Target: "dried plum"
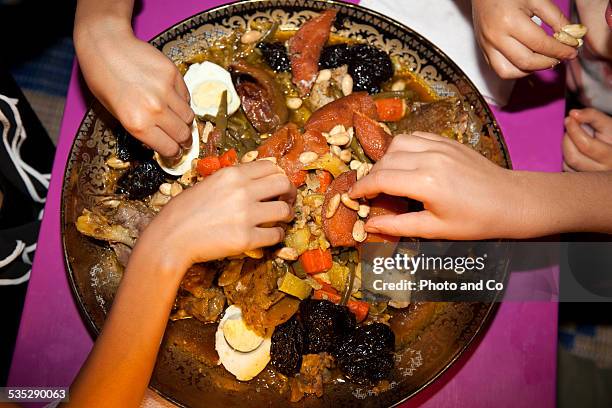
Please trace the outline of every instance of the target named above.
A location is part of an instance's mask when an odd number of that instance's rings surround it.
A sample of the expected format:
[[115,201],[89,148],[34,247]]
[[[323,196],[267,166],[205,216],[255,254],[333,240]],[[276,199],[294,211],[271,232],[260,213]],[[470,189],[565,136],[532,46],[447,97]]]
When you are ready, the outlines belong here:
[[304,348],[304,328],[295,316],[286,322],[276,327],[272,336],[270,353],[272,366],[278,371],[283,374],[289,376],[296,374],[300,369],[302,361],[302,355]]
[[116,192],[120,194],[126,194],[129,199],[137,200],[142,199],[154,193],[166,180],[166,175],[156,161],[149,159],[129,168],[117,181],[117,187]]
[[366,91],[370,93],[375,93],[380,92],[380,85],[393,77],[393,65],[389,56],[386,52],[375,47],[365,44],[361,44],[351,47],[352,58],[349,67],[349,74],[353,77],[355,91]]
[[351,57],[352,55],[350,47],[346,44],[335,44],[337,45],[328,46],[323,49],[319,61],[319,67],[322,69],[331,69],[336,68],[351,62]]
[[394,365],[394,358],[393,354],[395,339],[393,331],[387,326],[381,323],[375,323],[359,327],[348,335],[337,341],[332,352],[340,369],[351,381],[362,384],[372,384],[388,377]]
[[284,44],[280,42],[269,43],[265,42],[261,42],[256,47],[260,49],[265,60],[272,69],[277,72],[285,72],[290,70],[291,68],[290,62],[287,50]]
[[116,136],[116,157],[125,162],[142,161],[152,157],[153,153],[152,150],[143,145],[141,142],[132,136],[123,128],[120,128],[115,132]]
[[325,300],[316,300],[308,299],[300,303],[300,314],[303,324],[305,332],[305,354],[311,354],[330,351],[337,340],[347,335],[353,331],[356,323],[354,314],[349,311],[346,307],[336,305],[329,301]]

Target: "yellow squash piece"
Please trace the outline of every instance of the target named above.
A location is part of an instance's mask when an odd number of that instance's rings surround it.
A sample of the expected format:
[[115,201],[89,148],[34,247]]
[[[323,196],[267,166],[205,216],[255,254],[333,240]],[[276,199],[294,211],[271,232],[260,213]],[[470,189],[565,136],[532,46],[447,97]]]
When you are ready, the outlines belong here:
[[279,279],[278,285],[278,289],[283,292],[296,297],[303,300],[309,297],[312,289],[311,285],[306,281],[299,278],[293,274],[288,271],[283,277]]

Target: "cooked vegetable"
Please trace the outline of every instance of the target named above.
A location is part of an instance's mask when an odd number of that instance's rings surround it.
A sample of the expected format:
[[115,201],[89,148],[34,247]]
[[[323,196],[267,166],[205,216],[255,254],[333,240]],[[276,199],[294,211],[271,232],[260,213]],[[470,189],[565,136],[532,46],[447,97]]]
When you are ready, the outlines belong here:
[[323,170],[317,172],[317,176],[319,181],[319,187],[318,192],[324,194],[333,180],[333,178],[330,172]]
[[355,317],[346,307],[338,306],[326,300],[320,300],[306,299],[300,303],[300,314],[305,332],[305,354],[308,354],[331,351],[334,347],[335,343],[355,329]]
[[126,194],[129,199],[137,200],[141,200],[157,191],[160,185],[166,181],[166,175],[157,162],[152,159],[148,159],[127,170],[119,179],[117,183],[116,193],[121,194]]
[[272,336],[272,342],[270,352],[272,366],[281,373],[287,376],[295,375],[299,371],[302,361],[302,355],[304,348],[304,340],[305,334],[302,325],[295,316],[286,322],[276,327]]
[[301,255],[299,259],[305,272],[308,274],[315,274],[327,271],[332,267],[332,256],[330,250],[323,250],[319,248],[316,249],[308,250]]
[[238,156],[236,150],[232,148],[226,152],[219,157],[220,166],[223,167],[229,167],[234,165],[237,164],[238,160]]
[[398,121],[402,119],[405,113],[406,109],[406,104],[403,99],[395,98],[386,98],[382,99],[376,99],[375,101],[379,118],[381,121],[390,122],[394,122]]
[[348,281],[349,273],[349,267],[338,263],[334,261],[332,266],[327,273],[330,279],[331,285],[336,290],[341,293],[344,292],[346,286]]
[[393,355],[395,338],[393,331],[387,326],[381,323],[373,323],[364,326],[360,326],[342,339],[336,346],[332,352],[340,369],[350,380],[362,384],[372,384],[389,377],[394,366],[394,359]]
[[278,289],[283,292],[303,300],[309,297],[312,290],[312,288],[310,284],[304,280],[301,279],[288,271],[283,277],[279,279]]
[[309,246],[311,235],[310,229],[306,227],[292,231],[288,232],[285,238],[285,245],[296,250],[298,253],[300,255],[307,251]]
[[202,176],[208,176],[214,173],[222,167],[219,158],[215,156],[210,156],[198,160],[196,167],[197,172]]
[[313,162],[303,167],[306,170],[324,170],[330,173],[335,177],[337,177],[343,173],[349,171],[348,166],[340,159],[336,156],[329,153],[327,153]]

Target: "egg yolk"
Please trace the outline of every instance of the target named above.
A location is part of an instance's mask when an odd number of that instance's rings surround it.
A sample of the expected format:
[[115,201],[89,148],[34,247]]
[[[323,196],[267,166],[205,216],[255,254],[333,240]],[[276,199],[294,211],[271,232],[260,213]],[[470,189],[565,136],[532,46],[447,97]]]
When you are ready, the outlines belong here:
[[223,334],[228,344],[234,349],[241,352],[249,352],[254,350],[260,346],[264,339],[248,328],[242,318],[230,318],[223,324]]
[[223,91],[228,91],[228,99],[229,97],[229,92],[227,86],[223,83],[219,81],[205,81],[198,85],[192,93],[192,99],[195,105],[203,109],[212,110],[216,111],[220,104]]

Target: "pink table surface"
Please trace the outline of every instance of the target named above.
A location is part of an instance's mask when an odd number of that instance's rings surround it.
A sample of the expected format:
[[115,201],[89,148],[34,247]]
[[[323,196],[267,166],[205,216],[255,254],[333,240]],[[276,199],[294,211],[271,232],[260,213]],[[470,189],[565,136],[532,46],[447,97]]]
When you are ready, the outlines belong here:
[[[73,139],[86,110],[85,92],[76,64],[72,74],[42,227],[9,378],[9,386],[69,386],[91,348],[93,341],[81,319],[67,281],[60,239],[60,197],[64,169]],[[552,302],[514,302],[501,305],[484,336],[434,384],[407,403],[403,407],[555,407],[557,324],[557,304]],[[564,93],[562,72],[545,72],[517,83],[509,109],[493,109],[504,133],[515,169],[558,171],[562,168],[560,143],[563,133]],[[163,28],[207,8],[222,4],[224,0],[184,0],[180,2],[157,0],[146,0],[135,22],[135,32],[140,38],[148,39],[159,33]],[[568,10],[568,0],[559,0],[557,4]]]

